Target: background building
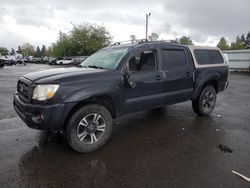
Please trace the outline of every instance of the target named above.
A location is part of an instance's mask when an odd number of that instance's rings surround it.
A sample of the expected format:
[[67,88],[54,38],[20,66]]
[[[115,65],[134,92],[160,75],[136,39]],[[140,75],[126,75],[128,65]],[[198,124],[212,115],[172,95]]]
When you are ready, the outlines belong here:
[[223,51],[223,53],[228,61],[229,66],[230,70],[243,71],[250,71],[250,50],[229,50],[227,51]]

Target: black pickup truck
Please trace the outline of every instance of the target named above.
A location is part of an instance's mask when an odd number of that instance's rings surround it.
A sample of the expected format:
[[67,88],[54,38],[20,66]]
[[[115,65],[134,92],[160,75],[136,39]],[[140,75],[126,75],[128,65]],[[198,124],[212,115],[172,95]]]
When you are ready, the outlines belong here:
[[194,112],[202,116],[209,115],[215,107],[216,99],[216,94],[225,89],[228,84],[228,67],[224,58],[218,48],[187,46],[165,42],[146,42],[114,45],[104,48],[87,58],[81,65],[81,67],[67,68],[61,68],[27,74],[21,77],[17,84],[17,91],[14,95],[14,108],[22,120],[31,128],[56,132],[58,131],[63,132],[70,146],[76,151],[83,153],[90,152],[96,150],[106,143],[112,132],[112,119],[119,117],[125,114],[161,107],[166,105],[178,103],[191,100]]

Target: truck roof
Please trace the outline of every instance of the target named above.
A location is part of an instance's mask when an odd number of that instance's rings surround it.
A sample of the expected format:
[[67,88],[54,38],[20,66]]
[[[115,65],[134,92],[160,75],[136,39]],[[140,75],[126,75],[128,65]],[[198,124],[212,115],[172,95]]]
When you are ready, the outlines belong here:
[[[215,47],[202,46],[186,45],[182,45],[172,41],[173,42],[165,41],[148,41],[142,40],[144,41],[138,41],[134,43],[131,43],[131,41],[125,41],[128,43],[121,43],[119,42],[105,48],[103,49],[108,49],[127,48],[133,50],[134,48],[147,47],[159,47],[163,48],[179,47],[183,47],[190,51],[191,54],[193,58],[194,66],[197,68],[215,67],[222,66],[227,66],[226,60],[219,48]],[[201,64],[199,64],[195,53],[196,50],[203,50],[208,51],[206,50],[217,51],[212,57],[215,55],[222,60],[219,61],[223,63],[217,63],[205,62]]]

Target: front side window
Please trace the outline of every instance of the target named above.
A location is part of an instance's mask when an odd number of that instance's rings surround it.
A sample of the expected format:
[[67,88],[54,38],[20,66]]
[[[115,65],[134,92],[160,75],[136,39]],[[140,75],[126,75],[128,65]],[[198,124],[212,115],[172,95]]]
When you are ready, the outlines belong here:
[[152,71],[156,70],[156,60],[155,51],[145,51],[143,52],[135,54],[133,57],[132,56],[129,60],[128,66],[130,71],[133,72],[143,72]]
[[117,49],[105,49],[97,52],[90,56],[81,63],[81,66],[84,67],[97,67],[106,69],[110,69],[112,70],[116,69],[122,59],[126,54],[128,51],[128,49],[126,48],[119,48]]
[[195,51],[194,49],[194,54],[198,64],[202,65],[207,64],[220,64],[224,63],[224,61],[219,51],[217,50],[205,50],[201,49],[201,50],[196,49]]

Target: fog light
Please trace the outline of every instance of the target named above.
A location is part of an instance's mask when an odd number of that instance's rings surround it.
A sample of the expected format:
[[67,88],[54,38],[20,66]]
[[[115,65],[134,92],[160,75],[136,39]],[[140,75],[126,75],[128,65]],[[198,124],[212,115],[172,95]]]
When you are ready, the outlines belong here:
[[44,119],[43,115],[39,112],[36,112],[32,113],[32,118],[33,122],[38,123],[39,124],[40,122],[41,124]]

